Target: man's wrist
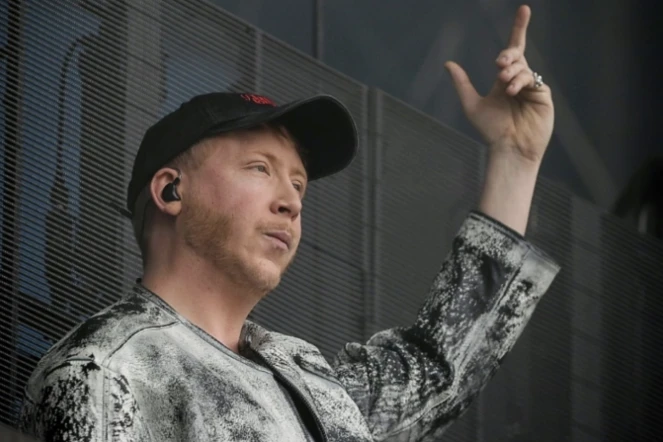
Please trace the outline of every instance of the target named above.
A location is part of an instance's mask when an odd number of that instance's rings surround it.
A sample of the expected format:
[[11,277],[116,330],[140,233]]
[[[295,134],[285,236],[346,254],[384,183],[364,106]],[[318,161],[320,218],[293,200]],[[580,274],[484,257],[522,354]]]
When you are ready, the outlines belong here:
[[525,173],[530,173],[537,174],[542,161],[542,157],[531,155],[527,156],[521,152],[530,152],[538,149],[525,149],[518,146],[514,143],[509,141],[498,141],[488,146],[489,158],[499,158],[509,164],[509,168],[512,170],[516,169]]
[[501,145],[499,149],[491,150],[489,154],[484,186],[479,205],[479,210],[485,214],[501,222],[522,235],[525,234],[532,199],[540,165],[540,161],[535,161],[525,158],[514,150],[504,149]]

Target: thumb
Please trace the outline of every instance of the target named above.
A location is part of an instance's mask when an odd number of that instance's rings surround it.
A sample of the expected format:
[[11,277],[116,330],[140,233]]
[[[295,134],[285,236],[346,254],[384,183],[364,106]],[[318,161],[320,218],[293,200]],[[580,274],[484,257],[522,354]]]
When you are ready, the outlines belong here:
[[448,60],[444,66],[452,77],[452,81],[460,99],[462,106],[466,113],[471,113],[480,99],[480,96],[472,84],[466,72],[461,66],[454,62]]

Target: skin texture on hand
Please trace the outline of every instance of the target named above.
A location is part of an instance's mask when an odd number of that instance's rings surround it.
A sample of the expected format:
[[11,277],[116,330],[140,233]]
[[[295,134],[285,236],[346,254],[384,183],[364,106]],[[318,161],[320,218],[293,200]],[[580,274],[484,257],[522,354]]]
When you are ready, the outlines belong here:
[[489,93],[485,96],[479,95],[465,71],[456,63],[449,61],[445,65],[451,76],[466,116],[489,146],[489,159],[484,188],[478,209],[520,233],[525,234],[535,184],[541,162],[551,137],[554,124],[554,108],[550,89],[546,84],[536,87],[534,77],[525,57],[526,35],[531,15],[529,6],[521,6],[517,11],[508,45],[498,56],[495,61],[497,69],[496,79]]

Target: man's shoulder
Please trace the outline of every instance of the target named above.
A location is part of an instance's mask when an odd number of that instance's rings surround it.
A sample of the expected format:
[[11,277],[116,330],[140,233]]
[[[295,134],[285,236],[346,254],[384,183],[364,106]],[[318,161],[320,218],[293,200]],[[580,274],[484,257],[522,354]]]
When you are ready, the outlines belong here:
[[109,368],[109,362],[114,354],[129,342],[133,336],[146,329],[162,327],[177,322],[174,318],[148,299],[133,291],[125,296],[115,303],[94,315],[77,326],[64,336],[61,340],[51,347],[38,364],[30,380],[35,381],[46,376],[58,367],[64,366],[75,361],[84,365],[88,361],[92,367]]
[[117,423],[117,411],[129,411],[122,414],[122,418],[130,421],[134,418],[135,401],[126,378],[121,371],[109,364],[113,354],[129,341],[133,335],[146,328],[165,322],[169,317],[159,313],[149,300],[131,293],[94,315],[77,326],[51,347],[38,363],[26,385],[18,426],[23,432],[49,440],[101,440],[104,429],[104,420],[110,416]]

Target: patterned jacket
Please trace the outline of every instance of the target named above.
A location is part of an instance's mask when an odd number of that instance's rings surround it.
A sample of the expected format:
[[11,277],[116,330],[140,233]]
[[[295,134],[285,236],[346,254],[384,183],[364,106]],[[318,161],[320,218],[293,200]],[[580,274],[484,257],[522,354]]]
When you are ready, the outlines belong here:
[[464,223],[413,325],[377,332],[365,344],[347,343],[330,364],[314,346],[300,339],[273,332],[247,321],[242,332],[238,355],[181,316],[157,296],[139,285],[117,302],[73,330],[45,354],[28,382],[19,427],[25,432],[49,441],[261,441],[430,441],[434,441],[464,411],[493,374],[515,342],[559,269],[552,260],[505,226],[479,213],[471,213]]

